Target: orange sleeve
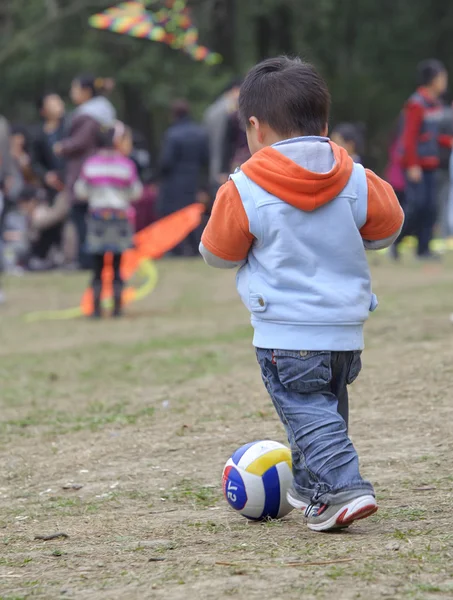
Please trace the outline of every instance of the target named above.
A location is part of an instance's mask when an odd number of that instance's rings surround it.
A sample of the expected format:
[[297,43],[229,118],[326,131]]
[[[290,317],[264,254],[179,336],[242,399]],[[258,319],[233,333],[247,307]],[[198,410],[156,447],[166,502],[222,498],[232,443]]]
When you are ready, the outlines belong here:
[[367,221],[360,231],[363,239],[371,241],[382,240],[389,238],[397,233],[401,227],[404,221],[404,214],[394,191],[391,185],[383,180],[370,170],[366,169],[366,173],[368,186],[368,202]]
[[250,232],[248,218],[234,181],[230,180],[219,189],[213,208],[211,216],[202,236],[202,244],[207,250],[219,258],[229,261],[241,261],[246,259],[254,238]]

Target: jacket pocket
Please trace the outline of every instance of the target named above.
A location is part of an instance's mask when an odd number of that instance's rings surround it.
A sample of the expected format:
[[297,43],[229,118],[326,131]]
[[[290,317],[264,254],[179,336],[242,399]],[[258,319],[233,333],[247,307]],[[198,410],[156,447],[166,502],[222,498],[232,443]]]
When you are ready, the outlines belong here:
[[273,354],[277,369],[280,381],[285,388],[291,391],[302,393],[306,393],[320,391],[326,388],[330,383],[332,378],[331,359],[331,352],[291,351],[276,350]]
[[254,293],[250,293],[249,300],[250,310],[254,312],[265,312],[267,308],[267,302],[263,295]]
[[347,384],[349,385],[353,383],[357,378],[362,370],[361,351],[356,351],[352,353],[352,357],[349,368],[347,378]]

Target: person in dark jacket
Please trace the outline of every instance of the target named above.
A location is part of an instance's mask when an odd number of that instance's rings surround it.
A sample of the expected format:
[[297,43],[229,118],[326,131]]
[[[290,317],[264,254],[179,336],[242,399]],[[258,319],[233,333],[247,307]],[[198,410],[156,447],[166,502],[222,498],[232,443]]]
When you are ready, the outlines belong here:
[[66,163],[65,172],[65,191],[72,207],[71,212],[71,217],[77,232],[79,249],[79,266],[83,268],[89,268],[89,257],[84,250],[86,234],[86,224],[87,204],[76,200],[74,193],[74,186],[79,177],[83,164],[98,148],[99,132],[101,127],[112,127],[116,117],[116,111],[108,99],[101,94],[109,91],[113,85],[111,81],[87,75],[78,77],[73,81],[70,93],[71,99],[77,107],[71,118],[68,137],[54,145],[55,154],[64,158]]
[[43,235],[45,242],[40,246],[42,250],[36,254],[46,262],[46,250],[53,245],[61,248],[64,223],[69,206],[63,195],[57,199],[57,195],[64,190],[64,161],[62,157],[56,155],[53,148],[56,143],[62,141],[66,134],[65,103],[59,94],[49,91],[41,95],[37,102],[37,108],[42,121],[33,139],[31,154],[33,171],[46,191],[48,203],[50,207],[57,203],[59,207],[68,207],[61,212],[61,219],[56,223],[47,229]]
[[49,200],[52,203],[57,193],[63,189],[64,169],[64,161],[62,157],[55,154],[53,148],[56,143],[62,141],[65,136],[65,104],[61,97],[57,94],[53,92],[47,92],[38,99],[37,106],[42,122],[34,138],[32,145],[32,166],[34,173],[39,177],[41,184],[47,189]]
[[[204,127],[198,124],[191,118],[189,105],[185,100],[179,100],[173,104],[172,109],[173,123],[165,134],[162,147],[159,168],[161,183],[159,201],[161,216],[166,216],[196,202],[198,193],[207,183],[207,173],[209,162],[209,147],[207,133]],[[175,249],[174,255],[198,256],[199,232],[192,232],[180,246]]]

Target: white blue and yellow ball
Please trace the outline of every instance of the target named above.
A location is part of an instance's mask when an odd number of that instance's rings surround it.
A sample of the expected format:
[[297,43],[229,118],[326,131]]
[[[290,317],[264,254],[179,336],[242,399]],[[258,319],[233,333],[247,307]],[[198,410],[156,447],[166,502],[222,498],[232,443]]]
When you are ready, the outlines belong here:
[[289,449],[278,442],[266,440],[249,443],[243,446],[236,451],[226,463],[223,473],[223,489],[225,497],[230,506],[248,519],[255,520],[262,520],[268,518],[277,519],[286,516],[292,509],[286,498],[287,490],[291,487],[293,478],[292,472],[291,453]]

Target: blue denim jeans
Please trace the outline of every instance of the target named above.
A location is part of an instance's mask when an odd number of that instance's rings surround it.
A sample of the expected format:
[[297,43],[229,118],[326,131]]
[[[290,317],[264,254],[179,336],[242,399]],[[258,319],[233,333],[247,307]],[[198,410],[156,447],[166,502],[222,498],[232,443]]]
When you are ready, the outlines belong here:
[[347,432],[348,414],[348,395],[347,386],[357,378],[361,369],[361,352],[320,352],[272,350],[257,349],[257,357],[261,368],[263,380],[281,420],[285,427],[292,452],[294,486],[297,492],[313,501],[329,504],[345,502],[365,494],[375,494],[371,483],[361,479],[358,456]]

